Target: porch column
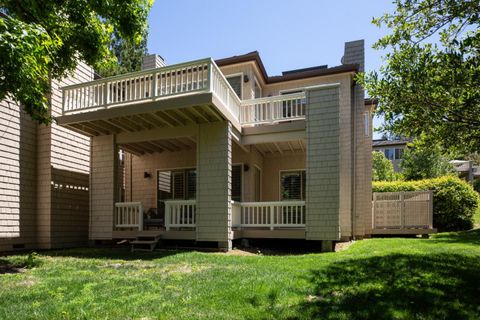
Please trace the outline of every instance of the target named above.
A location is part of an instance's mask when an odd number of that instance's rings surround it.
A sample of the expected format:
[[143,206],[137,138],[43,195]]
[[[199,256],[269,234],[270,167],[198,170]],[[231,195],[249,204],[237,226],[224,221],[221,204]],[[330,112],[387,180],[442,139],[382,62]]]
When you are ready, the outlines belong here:
[[339,88],[338,84],[324,87],[311,88],[307,92],[306,124],[307,136],[306,191],[306,240],[340,240],[340,219],[339,215],[340,205],[340,161]]
[[115,197],[116,169],[117,155],[114,135],[96,136],[91,139],[91,164],[90,187],[90,215],[89,240],[112,239],[114,209]]
[[228,122],[218,122],[214,123],[199,124],[197,150],[197,196],[196,223],[197,241],[213,241],[218,242],[219,247],[230,250],[232,245],[231,216],[231,158],[232,154],[231,137],[231,124]]

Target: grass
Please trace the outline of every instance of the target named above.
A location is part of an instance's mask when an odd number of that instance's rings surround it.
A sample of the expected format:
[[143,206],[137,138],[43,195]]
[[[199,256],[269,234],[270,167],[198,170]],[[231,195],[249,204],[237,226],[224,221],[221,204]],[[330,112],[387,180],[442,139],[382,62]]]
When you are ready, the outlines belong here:
[[[337,253],[273,256],[237,256],[215,253],[185,252],[173,251],[132,254],[125,250],[101,249],[80,249],[44,252],[35,257],[33,267],[20,272],[0,274],[0,319],[266,319],[480,319],[480,229],[467,232],[438,234],[430,239],[375,239],[359,241],[346,250]],[[28,259],[28,255],[2,257],[3,265],[23,265]]]
[[474,215],[474,224],[476,228],[480,228],[480,206],[478,206],[476,211]]

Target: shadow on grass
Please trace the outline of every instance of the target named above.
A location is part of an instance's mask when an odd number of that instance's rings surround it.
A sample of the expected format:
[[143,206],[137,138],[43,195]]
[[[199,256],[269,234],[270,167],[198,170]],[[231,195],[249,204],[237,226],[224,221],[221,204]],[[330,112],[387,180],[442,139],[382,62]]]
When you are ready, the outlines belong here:
[[167,250],[148,252],[131,252],[129,248],[76,248],[74,249],[50,250],[41,252],[41,256],[60,257],[70,257],[86,259],[97,259],[120,260],[151,260],[163,258],[169,256],[175,255],[182,252],[177,250]]
[[13,264],[10,262],[6,260],[0,259],[0,275],[4,274],[19,273],[23,271],[23,267],[25,266]]
[[304,298],[302,303],[293,306],[286,303],[273,291],[263,296],[256,295],[249,299],[248,303],[265,315],[254,319],[373,319],[377,320],[390,319],[480,319],[480,261],[478,257],[453,254],[427,255],[392,254],[385,256],[381,256],[363,259],[352,259],[335,262],[324,269],[309,271],[306,278],[312,289],[299,292]]
[[312,270],[307,279],[314,286],[314,291],[298,308],[298,319],[365,319],[480,319],[480,258],[453,254],[431,255],[415,255],[394,254],[366,259],[353,259],[332,264],[326,270]]
[[443,233],[431,236],[433,237],[429,240],[432,244],[445,243],[445,242],[450,243],[458,243],[467,244],[480,245],[480,229],[474,229],[469,231],[457,232]]

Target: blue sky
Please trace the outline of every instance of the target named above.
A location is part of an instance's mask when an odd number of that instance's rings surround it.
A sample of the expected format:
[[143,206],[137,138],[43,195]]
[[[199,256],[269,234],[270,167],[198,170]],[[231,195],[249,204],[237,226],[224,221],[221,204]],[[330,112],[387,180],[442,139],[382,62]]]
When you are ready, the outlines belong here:
[[376,70],[382,63],[381,57],[382,52],[375,51],[370,47],[378,38],[387,33],[387,29],[380,29],[370,23],[372,18],[393,11],[393,5],[387,0],[213,0],[156,0],[149,15],[150,30],[148,45],[149,52],[162,55],[169,64],[173,64],[206,57],[220,58],[247,53],[255,50],[259,51],[269,75],[278,75],[281,71],[326,64],[332,66],[339,65],[344,50],[344,42],[359,39],[366,39],[366,70]]

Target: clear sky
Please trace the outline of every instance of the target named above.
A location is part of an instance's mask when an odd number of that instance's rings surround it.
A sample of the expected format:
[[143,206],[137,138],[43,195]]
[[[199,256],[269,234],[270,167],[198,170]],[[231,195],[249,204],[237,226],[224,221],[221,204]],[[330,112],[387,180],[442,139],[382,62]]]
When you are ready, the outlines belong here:
[[229,0],[156,0],[151,10],[149,18],[150,30],[148,42],[148,52],[162,55],[168,64],[173,64],[208,57],[216,59],[247,53],[255,50],[259,51],[269,75],[279,75],[281,71],[327,64],[332,67],[340,64],[345,42],[365,38],[366,48],[366,70],[378,69],[382,62],[382,52],[375,51],[371,47],[374,42],[388,31],[377,27],[371,24],[372,18],[394,10],[390,0]]

